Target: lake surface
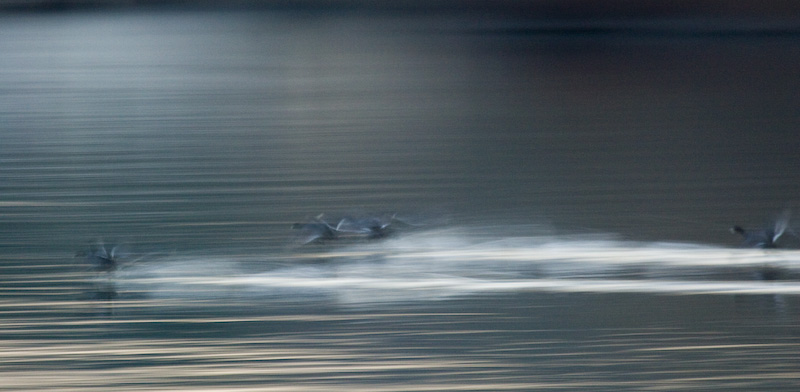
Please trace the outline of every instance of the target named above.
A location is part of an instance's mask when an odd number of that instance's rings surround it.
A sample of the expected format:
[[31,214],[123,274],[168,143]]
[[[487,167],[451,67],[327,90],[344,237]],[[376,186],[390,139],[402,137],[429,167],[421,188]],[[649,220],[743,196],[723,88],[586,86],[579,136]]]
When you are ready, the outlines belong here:
[[[800,201],[800,110],[800,30],[795,24],[689,20],[579,24],[469,16],[305,11],[144,11],[8,14],[0,16],[0,385],[8,391],[208,390],[223,391],[608,390],[796,390],[800,385],[800,240],[787,233],[779,250],[742,249],[728,227],[737,224],[757,229]],[[305,243],[293,225],[320,217],[333,223],[343,216],[395,215],[409,225],[386,238]],[[99,241],[119,245],[120,269],[98,274],[77,254]]]

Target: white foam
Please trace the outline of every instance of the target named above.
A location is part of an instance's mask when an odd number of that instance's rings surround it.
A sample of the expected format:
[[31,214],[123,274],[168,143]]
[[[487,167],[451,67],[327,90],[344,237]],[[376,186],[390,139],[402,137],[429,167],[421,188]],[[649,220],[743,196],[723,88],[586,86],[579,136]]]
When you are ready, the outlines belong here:
[[800,294],[800,281],[758,281],[758,271],[766,266],[794,273],[800,270],[800,252],[733,249],[692,244],[668,243],[641,243],[599,238],[575,238],[557,240],[552,237],[519,237],[468,241],[450,232],[437,232],[379,242],[370,242],[332,249],[323,248],[300,256],[287,255],[285,260],[276,263],[274,255],[266,257],[261,270],[251,268],[254,260],[248,260],[249,271],[243,271],[240,259],[196,256],[156,260],[119,274],[121,283],[152,295],[260,295],[331,296],[342,302],[402,301],[433,300],[474,293],[519,291],[540,292],[645,293],[678,294]]

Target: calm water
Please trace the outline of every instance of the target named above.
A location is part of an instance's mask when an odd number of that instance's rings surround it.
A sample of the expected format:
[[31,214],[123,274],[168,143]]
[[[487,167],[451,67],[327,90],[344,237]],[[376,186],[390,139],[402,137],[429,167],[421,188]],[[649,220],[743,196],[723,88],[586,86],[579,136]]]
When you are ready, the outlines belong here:
[[[793,25],[691,22],[621,25],[609,22],[599,28],[478,18],[272,12],[196,12],[61,13],[0,16],[0,361],[1,390],[61,391],[154,390],[298,391],[527,390],[796,390],[800,385],[800,250],[743,250],[728,229],[733,223],[755,228],[800,201],[799,167],[800,33]],[[416,225],[384,240],[302,245],[290,225],[316,217],[395,212]],[[124,266],[111,274],[95,274],[74,254],[99,239],[124,245]]]

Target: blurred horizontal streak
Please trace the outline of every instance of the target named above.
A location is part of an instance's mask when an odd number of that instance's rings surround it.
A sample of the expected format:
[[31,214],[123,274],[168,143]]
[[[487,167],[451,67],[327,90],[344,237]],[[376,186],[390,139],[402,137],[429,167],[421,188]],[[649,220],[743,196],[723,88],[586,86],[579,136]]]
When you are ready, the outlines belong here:
[[[621,243],[619,248],[612,242],[601,244],[565,241],[557,241],[552,243],[525,249],[481,247],[477,246],[470,249],[416,252],[412,251],[385,255],[391,259],[419,259],[452,260],[465,262],[472,261],[501,261],[534,262],[541,261],[567,263],[616,264],[632,264],[672,266],[722,266],[755,265],[766,263],[777,263],[784,264],[788,267],[800,267],[800,252],[790,251],[766,252],[762,250],[734,250],[722,248],[702,248],[689,245],[660,246],[659,244],[637,247],[635,243],[630,248]],[[531,242],[536,242],[537,238],[531,238]]]
[[[62,269],[71,267],[75,267],[75,264],[43,264],[37,263],[35,264],[27,262],[25,263],[16,263],[14,264],[8,263],[4,265],[0,266],[0,270],[14,270],[9,272],[14,272],[16,276],[28,274],[31,270],[34,271],[45,269],[51,270],[55,268]],[[14,258],[11,262],[16,262],[20,259]],[[80,278],[85,278],[85,274],[80,274]],[[63,274],[69,276],[70,273],[65,273]],[[24,271],[20,271],[20,269],[24,269]],[[8,278],[6,276],[2,278]]]
[[[207,317],[199,318],[185,317],[165,318],[145,318],[133,320],[127,319],[91,319],[43,318],[32,320],[21,318],[10,318],[3,321],[0,326],[4,328],[19,327],[29,327],[46,326],[55,328],[61,326],[74,326],[126,324],[206,324],[280,322],[320,322],[343,321],[363,321],[362,316],[302,315],[292,316],[272,316],[256,317],[222,318]],[[489,333],[492,331],[469,331],[457,333]],[[114,306],[123,308],[129,305],[123,302]],[[411,317],[414,315],[396,315],[393,317]]]
[[[403,329],[403,325],[413,326],[412,319],[397,314],[398,326],[385,332],[386,336],[367,334],[368,339],[358,338],[356,331],[342,335],[293,333],[270,338],[126,339],[103,341],[92,339],[53,340],[49,339],[0,341],[0,353],[5,357],[1,367],[8,381],[4,385],[20,389],[39,390],[80,388],[91,390],[112,387],[116,390],[158,389],[163,390],[183,389],[196,384],[198,390],[287,390],[284,381],[293,380],[288,390],[308,391],[329,389],[398,391],[444,389],[469,390],[587,389],[600,387],[634,389],[667,387],[702,388],[712,381],[717,385],[732,385],[743,380],[758,382],[774,374],[777,380],[797,380],[798,373],[778,369],[748,373],[738,369],[734,372],[717,371],[712,375],[688,362],[687,369],[667,369],[653,353],[671,353],[677,333],[645,334],[651,338],[637,343],[647,346],[640,350],[627,344],[614,345],[612,340],[599,346],[591,339],[578,343],[565,340],[553,340],[520,342],[540,349],[514,359],[502,350],[469,350],[458,357],[421,347],[376,347],[385,338],[398,338],[413,333]],[[618,366],[661,369],[647,374],[648,378],[643,380],[605,379],[604,375]],[[727,352],[738,349],[755,350],[780,348],[778,343],[764,344],[697,344],[713,354],[718,346]],[[704,358],[706,365],[731,365],[735,357],[721,355]],[[533,356],[548,359],[533,368],[521,361]],[[415,379],[396,384],[398,375],[410,371],[415,374]],[[440,317],[434,314],[417,314],[414,319],[421,320]],[[37,370],[43,364],[61,369],[45,371]],[[504,331],[475,331],[495,336]],[[361,315],[378,320],[386,315]]]
[[195,222],[173,223],[167,223],[160,226],[173,227],[181,227],[204,226],[230,226],[253,225],[258,225],[281,224],[289,227],[290,223],[286,222],[255,221],[231,221],[227,222],[221,221],[215,221],[213,222]]
[[[185,203],[187,199],[151,199],[147,200],[123,200],[101,201],[70,202],[68,201],[53,202],[39,201],[16,201],[4,202],[0,201],[0,208],[23,207],[97,207],[112,206],[122,204],[138,204]],[[4,214],[1,210],[0,214]],[[41,212],[36,212],[37,214]]]
[[590,279],[541,279],[534,281],[514,281],[487,283],[475,282],[473,289],[477,291],[531,290],[535,291],[603,293],[643,293],[676,294],[782,294],[796,295],[800,294],[800,283],[768,282],[696,282],[660,280],[656,281],[646,280],[605,280],[601,281]]
[[[695,350],[728,350],[751,349],[773,348],[778,347],[787,347],[786,343],[777,344],[763,343],[761,344],[731,344],[709,345],[676,346],[672,347],[644,348],[631,349],[634,351],[672,351]],[[788,344],[788,346],[793,346],[800,347],[800,344]]]
[[216,286],[233,288],[238,287],[251,287],[326,290],[334,290],[354,301],[384,301],[396,296],[396,300],[419,298],[435,299],[441,296],[463,295],[469,293],[538,291],[545,292],[588,293],[648,293],[671,294],[781,294],[800,295],[800,282],[787,282],[695,281],[639,279],[599,279],[541,278],[525,280],[511,279],[489,280],[477,278],[452,278],[423,277],[407,279],[341,277],[321,278],[280,277],[270,278],[263,277],[197,278],[142,280],[132,280],[131,283],[145,285],[169,283],[180,286],[169,290],[153,287],[155,291],[182,293],[186,296],[190,292]]

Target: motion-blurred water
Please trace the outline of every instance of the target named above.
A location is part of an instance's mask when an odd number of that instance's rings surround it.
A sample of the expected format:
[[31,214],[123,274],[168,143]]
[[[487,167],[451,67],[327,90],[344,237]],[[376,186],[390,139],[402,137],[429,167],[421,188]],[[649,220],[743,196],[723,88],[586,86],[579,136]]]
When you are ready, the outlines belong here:
[[[181,12],[129,11],[15,14],[0,18],[0,390],[301,390],[305,391],[514,390],[796,390],[800,382],[798,329],[800,261],[798,250],[741,250],[729,226],[759,227],[798,202],[800,157],[798,153],[800,32],[793,25],[690,21],[588,26],[486,19],[471,14],[432,18],[420,15],[296,12]],[[397,213],[415,225],[381,241],[352,239],[302,245],[291,225],[319,216]],[[121,268],[109,274],[93,272],[76,253],[98,240],[121,245]],[[787,233],[786,244],[795,249],[800,241]]]

